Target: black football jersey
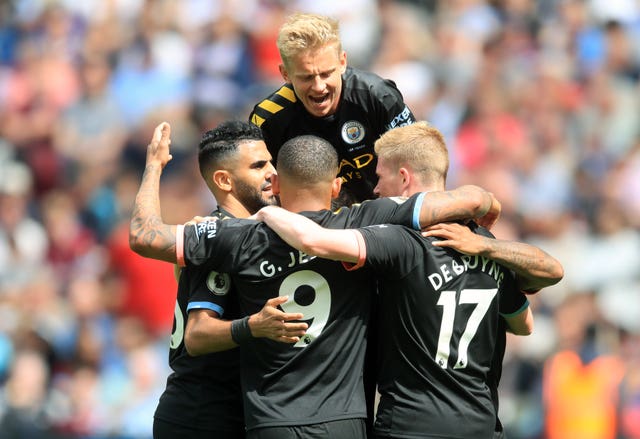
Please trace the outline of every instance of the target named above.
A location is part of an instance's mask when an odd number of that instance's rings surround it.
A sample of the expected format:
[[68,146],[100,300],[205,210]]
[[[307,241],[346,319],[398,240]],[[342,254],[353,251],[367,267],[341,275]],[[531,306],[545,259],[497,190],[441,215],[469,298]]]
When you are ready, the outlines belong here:
[[379,366],[378,387],[381,397],[374,428],[377,433],[409,438],[418,437],[451,438],[492,437],[496,424],[496,413],[489,382],[500,313],[513,313],[523,305],[516,302],[517,289],[513,273],[491,260],[477,256],[462,255],[450,249],[435,247],[418,232],[399,226],[386,225],[361,228],[366,244],[366,266],[379,276]]
[[326,139],[336,148],[340,160],[339,175],[343,181],[343,190],[351,203],[373,198],[373,189],[378,181],[375,172],[377,160],[374,151],[374,142],[385,132],[395,127],[411,124],[416,120],[393,81],[384,79],[372,73],[348,67],[342,77],[343,83],[341,101],[336,113],[323,118],[314,117],[307,112],[302,104],[297,98],[291,84],[285,84],[278,90],[255,106],[249,118],[252,123],[261,127],[267,146],[275,161],[279,150],[282,144],[293,137],[311,134]]
[[[348,273],[340,263],[307,255],[289,246],[264,224],[249,220],[230,220],[202,223],[184,228],[184,256],[187,266],[198,265],[202,274],[212,270],[230,273],[237,290],[242,313],[248,315],[258,312],[269,298],[286,295],[290,300],[281,307],[287,312],[301,312],[309,326],[307,333],[297,344],[292,345],[256,338],[241,347],[243,389],[245,397],[245,421],[248,430],[259,427],[314,424],[343,419],[366,418],[362,373],[372,296],[375,290],[374,277],[364,269]],[[417,195],[403,202],[387,198],[367,201],[361,204],[335,212],[327,211],[302,213],[324,226],[331,228],[357,227],[372,223],[397,222],[410,226],[415,223],[415,210],[422,195]]]
[[[496,415],[496,421],[493,439],[503,437],[504,433],[504,428],[498,416],[499,414],[499,384],[502,373],[502,365],[506,349],[506,336],[507,324],[504,318],[501,317],[498,322],[498,330],[492,365],[489,372],[488,381]],[[528,303],[527,299],[525,297],[525,303]]]
[[[488,379],[488,384],[490,388],[495,409],[496,415],[499,415],[499,384],[502,373],[503,362],[506,350],[507,342],[506,333],[508,329],[508,324],[504,317],[519,314],[525,310],[529,305],[528,299],[524,293],[520,292],[513,295],[513,303],[511,309],[518,309],[514,312],[508,312],[509,307],[505,308],[498,322],[498,327],[496,344],[494,350],[493,360]],[[496,424],[493,439],[504,438],[504,428],[499,418],[496,418]]]
[[[170,340],[169,363],[172,370],[155,412],[155,417],[174,424],[215,432],[244,432],[244,425],[242,395],[240,383],[240,351],[236,349],[194,357],[188,354],[184,345],[184,335],[189,309],[206,308],[217,312],[222,318],[231,320],[240,317],[237,296],[231,283],[229,275],[210,270],[203,272],[204,268],[195,266],[182,268],[178,284],[178,290],[175,308],[173,329]],[[218,209],[211,215],[220,218],[230,217],[224,210]],[[200,278],[205,280],[195,284]]]
[[[503,361],[507,344],[506,333],[508,329],[508,324],[505,318],[519,314],[527,309],[529,305],[526,295],[520,291],[513,290],[512,293],[502,297],[501,306],[496,341],[493,354],[492,361],[487,381],[490,388],[496,415],[498,415],[499,407],[499,383],[501,378]],[[493,439],[504,437],[504,430],[501,421],[496,416],[496,424]],[[478,227],[473,223],[476,228],[474,232],[493,238],[495,238],[491,232],[484,228]]]

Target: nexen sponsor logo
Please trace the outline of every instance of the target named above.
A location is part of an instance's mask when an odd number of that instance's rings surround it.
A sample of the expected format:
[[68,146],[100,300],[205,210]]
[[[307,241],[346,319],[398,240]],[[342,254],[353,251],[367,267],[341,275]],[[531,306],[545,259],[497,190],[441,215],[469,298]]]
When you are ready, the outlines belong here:
[[410,120],[411,114],[410,110],[406,104],[402,112],[394,117],[394,119],[388,124],[388,129],[390,129],[401,126],[409,125],[414,122]]
[[215,237],[217,233],[217,221],[216,220],[212,221],[207,221],[199,223],[195,225],[196,229],[196,234],[198,238],[203,237],[209,239]]

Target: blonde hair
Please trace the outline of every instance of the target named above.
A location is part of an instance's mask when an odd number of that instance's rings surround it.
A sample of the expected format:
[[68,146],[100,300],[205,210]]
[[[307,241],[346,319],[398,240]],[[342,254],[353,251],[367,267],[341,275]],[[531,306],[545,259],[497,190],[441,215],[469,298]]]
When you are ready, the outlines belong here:
[[339,54],[342,50],[339,32],[339,25],[338,21],[332,18],[315,14],[297,13],[289,16],[280,29],[277,41],[277,46],[286,69],[289,68],[292,58],[302,52],[312,49],[316,49],[334,43]]
[[420,121],[413,124],[395,128],[386,132],[375,142],[374,147],[378,158],[382,158],[390,165],[398,168],[407,167],[413,170],[423,183],[445,183],[449,166],[448,152],[443,135],[434,127],[424,121]]

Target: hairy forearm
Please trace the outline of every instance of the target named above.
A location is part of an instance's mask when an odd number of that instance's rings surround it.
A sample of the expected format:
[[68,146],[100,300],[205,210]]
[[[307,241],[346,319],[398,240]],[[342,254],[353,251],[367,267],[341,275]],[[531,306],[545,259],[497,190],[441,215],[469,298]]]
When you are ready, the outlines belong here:
[[500,240],[474,233],[467,227],[456,223],[440,223],[429,227],[423,232],[423,236],[440,238],[431,244],[437,247],[450,247],[461,253],[469,255],[479,255],[493,260],[511,269],[517,274],[521,289],[530,291],[539,289],[559,282],[564,275],[562,265],[554,258],[539,248],[525,243],[512,241]]
[[537,290],[558,283],[564,275],[563,267],[557,260],[542,250],[534,246],[524,243],[512,241],[507,241],[484,238],[485,248],[480,254],[494,260],[511,269],[517,274],[521,289],[526,290]]
[[257,213],[256,218],[260,221],[262,221],[281,237],[289,245],[308,254],[309,247],[309,241],[305,239],[307,234],[317,231],[320,227],[312,221],[300,215],[289,212],[282,208],[276,207],[265,207]]
[[358,242],[355,234],[358,231],[350,230],[333,230],[321,228],[317,233],[311,233],[307,234],[303,251],[307,254],[333,260],[354,263],[358,261],[359,255],[359,251]]
[[161,215],[159,189],[162,167],[158,164],[148,164],[145,169],[140,187],[136,196],[130,224],[129,239],[130,249],[143,256],[166,261],[176,263],[176,226],[164,224]]

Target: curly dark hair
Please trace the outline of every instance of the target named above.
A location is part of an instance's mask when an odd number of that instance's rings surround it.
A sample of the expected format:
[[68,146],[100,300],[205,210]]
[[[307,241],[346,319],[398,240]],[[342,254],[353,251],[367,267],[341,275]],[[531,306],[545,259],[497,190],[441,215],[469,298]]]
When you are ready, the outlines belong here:
[[264,139],[260,128],[246,121],[234,120],[223,122],[216,127],[204,133],[199,144],[198,159],[200,171],[203,176],[209,174],[212,168],[219,166],[220,162],[226,159],[237,152],[239,144],[245,141],[263,141]]

